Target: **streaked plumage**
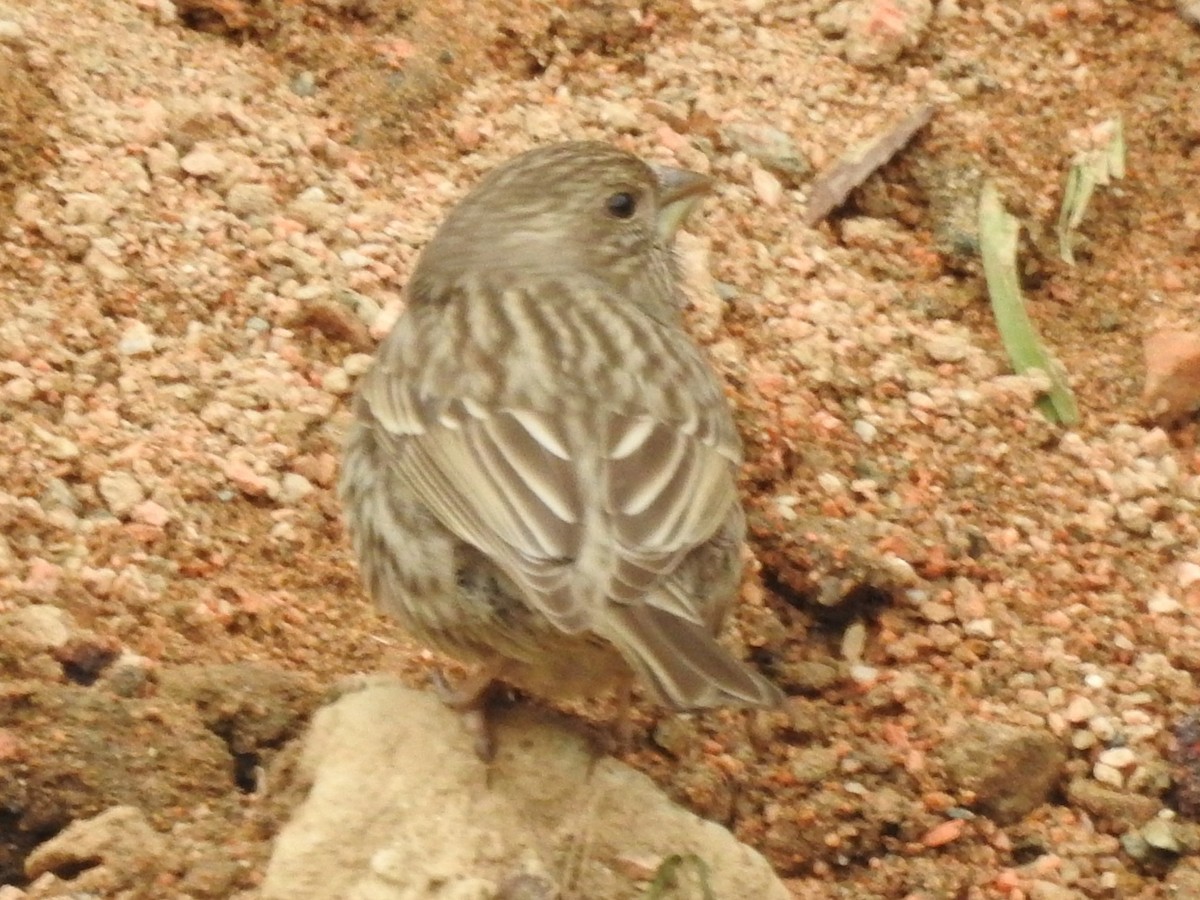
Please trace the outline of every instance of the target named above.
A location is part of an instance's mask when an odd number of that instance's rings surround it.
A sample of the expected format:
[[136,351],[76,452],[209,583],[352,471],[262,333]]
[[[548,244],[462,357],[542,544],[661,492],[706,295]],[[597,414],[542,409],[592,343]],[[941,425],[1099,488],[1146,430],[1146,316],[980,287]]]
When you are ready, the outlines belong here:
[[724,705],[775,706],[782,698],[777,688],[737,660],[714,639],[737,591],[744,525],[734,484],[741,448],[721,386],[682,327],[670,245],[675,229],[708,183],[701,176],[647,164],[606,144],[579,141],[531,151],[494,170],[455,208],[424,251],[409,286],[408,305],[359,386],[340,487],[355,548],[371,595],[420,639],[456,657],[481,663],[492,676],[550,697],[587,694],[619,685],[633,671],[657,700],[680,710]]

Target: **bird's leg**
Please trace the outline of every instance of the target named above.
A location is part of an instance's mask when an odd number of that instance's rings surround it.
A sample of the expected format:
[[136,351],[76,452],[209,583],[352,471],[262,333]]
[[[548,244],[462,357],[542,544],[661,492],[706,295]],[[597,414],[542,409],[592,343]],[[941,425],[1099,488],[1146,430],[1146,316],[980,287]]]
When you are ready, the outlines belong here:
[[495,742],[488,718],[491,704],[495,697],[500,683],[498,679],[502,666],[498,663],[491,663],[484,666],[455,687],[451,687],[440,670],[434,672],[430,678],[435,691],[446,706],[461,714],[464,725],[469,733],[473,736],[476,755],[484,762],[491,762],[495,753]]

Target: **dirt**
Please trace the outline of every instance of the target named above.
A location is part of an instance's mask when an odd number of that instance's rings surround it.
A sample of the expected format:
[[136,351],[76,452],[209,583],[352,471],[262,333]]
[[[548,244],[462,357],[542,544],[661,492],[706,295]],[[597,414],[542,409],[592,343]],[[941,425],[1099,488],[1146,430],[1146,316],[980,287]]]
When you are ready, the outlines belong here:
[[[393,314],[414,256],[448,206],[488,166],[537,142],[589,135],[711,171],[722,185],[695,226],[719,290],[688,312],[735,398],[748,458],[743,482],[755,559],[734,639],[793,698],[786,714],[676,717],[639,702],[628,762],[765,854],[798,898],[1200,897],[1196,832],[1194,763],[1174,728],[1197,707],[1200,465],[1195,420],[1156,430],[1142,401],[1143,337],[1161,327],[1196,328],[1200,207],[1200,34],[1166,2],[944,3],[900,58],[871,68],[847,65],[825,3],[435,3],[370,0],[115,2],[98,9],[39,0],[0,11],[24,31],[0,41],[0,664],[0,880],[37,896],[61,896],[82,873],[68,866],[30,884],[27,855],[71,823],[119,805],[136,806],[173,847],[124,896],[254,897],[282,811],[269,799],[271,766],[344,676],[389,669],[420,685],[438,660],[372,611],[358,583],[333,490],[351,358],[380,336],[361,299]],[[1083,421],[1064,430],[1036,410],[1037,379],[1011,377],[982,281],[973,212],[985,179],[1022,223],[1021,282],[1036,327],[1071,380]],[[939,106],[930,124],[819,227],[804,226],[805,165],[780,174],[733,145],[730,122],[779,128],[817,171],[932,98]],[[1123,121],[1129,172],[1094,195],[1070,267],[1060,259],[1055,228],[1068,163],[1090,129],[1116,115]],[[213,212],[249,182],[270,187],[265,209],[223,219]],[[369,258],[338,269],[327,297],[303,293],[351,250]],[[603,725],[613,712],[604,698],[573,712]],[[224,168],[209,173],[197,152],[215,148]],[[147,328],[153,349],[120,349]]]

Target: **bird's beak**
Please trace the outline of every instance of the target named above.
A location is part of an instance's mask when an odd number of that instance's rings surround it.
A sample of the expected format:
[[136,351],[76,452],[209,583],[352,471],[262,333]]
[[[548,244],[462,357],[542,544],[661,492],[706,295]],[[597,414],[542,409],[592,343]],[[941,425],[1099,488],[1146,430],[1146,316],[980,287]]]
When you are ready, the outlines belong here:
[[657,219],[657,231],[661,242],[670,244],[677,230],[710,190],[713,183],[709,177],[692,171],[663,165],[652,164],[651,168],[659,186],[659,207]]

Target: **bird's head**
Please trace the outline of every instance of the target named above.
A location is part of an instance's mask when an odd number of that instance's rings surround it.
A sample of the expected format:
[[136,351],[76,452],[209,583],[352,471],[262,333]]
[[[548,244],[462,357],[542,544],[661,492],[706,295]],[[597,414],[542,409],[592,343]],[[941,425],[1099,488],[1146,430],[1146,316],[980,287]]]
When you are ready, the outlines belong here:
[[491,172],[457,205],[423,252],[414,280],[429,279],[430,287],[460,273],[512,273],[519,277],[586,273],[622,289],[646,277],[672,280],[671,248],[676,231],[712,186],[708,177],[684,169],[648,164],[631,154],[601,142],[568,142],[528,151]]

